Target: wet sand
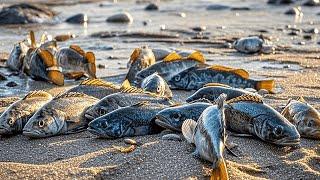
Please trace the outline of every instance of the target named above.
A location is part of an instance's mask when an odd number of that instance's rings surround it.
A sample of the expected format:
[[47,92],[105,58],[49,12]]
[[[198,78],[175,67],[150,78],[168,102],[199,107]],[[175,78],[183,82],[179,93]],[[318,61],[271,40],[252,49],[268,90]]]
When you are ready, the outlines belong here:
[[[38,36],[45,31],[54,35],[70,32],[77,34],[78,38],[58,44],[62,47],[72,43],[78,44],[86,50],[91,50],[95,52],[98,60],[97,64],[106,64],[106,69],[98,69],[98,76],[106,80],[118,83],[123,81],[123,74],[127,72],[126,64],[132,50],[137,47],[146,44],[153,48],[188,49],[198,49],[202,51],[210,64],[220,64],[247,69],[254,77],[263,78],[267,77],[276,79],[277,94],[265,95],[265,101],[279,111],[289,98],[295,98],[302,96],[319,110],[320,106],[320,81],[319,77],[320,59],[319,54],[318,35],[314,35],[312,40],[303,39],[303,34],[296,36],[289,36],[285,25],[295,25],[299,28],[309,28],[320,27],[319,17],[315,14],[320,12],[320,8],[310,8],[302,7],[305,14],[302,22],[296,22],[292,16],[287,16],[283,14],[290,6],[267,6],[264,1],[231,1],[218,3],[233,6],[243,6],[250,7],[251,11],[208,11],[204,8],[209,4],[218,2],[200,1],[193,1],[187,4],[182,1],[168,1],[160,3],[160,12],[147,12],[143,10],[146,4],[137,4],[131,1],[114,4],[107,2],[102,3],[106,6],[100,7],[101,3],[81,4],[73,6],[53,6],[54,10],[62,13],[58,15],[62,20],[81,11],[87,13],[92,22],[88,24],[87,28],[77,25],[71,25],[63,23],[52,25],[18,27],[14,26],[0,27],[0,52],[9,53],[13,43],[24,37],[30,28],[36,30]],[[88,132],[83,132],[78,134],[59,136],[43,139],[29,139],[21,135],[0,138],[0,179],[19,179],[23,178],[36,179],[176,179],[202,179],[209,178],[211,164],[195,158],[191,155],[195,148],[183,141],[167,141],[161,140],[162,134],[136,137],[132,138],[144,144],[131,153],[125,154],[116,152],[111,145],[120,145],[125,146],[123,139],[109,140],[97,138]],[[232,150],[240,157],[235,157],[225,152],[230,179],[320,179],[320,148],[319,141],[306,139],[301,139],[301,148],[278,147],[261,141],[255,138],[242,138],[229,135],[227,141],[235,146]],[[175,29],[193,32],[190,27],[204,25],[207,29],[209,39],[190,43],[191,33],[179,33],[180,37],[175,39],[160,39],[164,42],[155,39],[122,37],[110,38],[94,38],[89,35],[102,31],[116,31],[123,30],[159,33],[163,23],[169,29]],[[278,46],[276,54],[266,55],[245,55],[224,47],[224,43],[229,42],[236,38],[251,35],[259,35],[261,30],[267,30],[266,36],[272,37],[274,43]],[[34,89],[46,89],[55,94],[79,82],[69,81],[66,86],[57,88],[49,84],[15,76],[11,76],[8,81],[0,82],[0,90],[1,96],[8,96],[16,94],[22,94]],[[134,22],[129,25],[122,25],[106,23],[105,19],[112,14],[125,9],[134,16]],[[193,92],[173,91],[175,100],[181,102]],[[18,83],[17,87],[9,88],[4,85],[9,81],[14,81]],[[187,13],[185,18],[178,16],[177,12]],[[10,74],[8,70],[0,67],[0,72]],[[143,26],[142,21],[148,21],[149,25]],[[298,45],[302,40],[307,45]],[[176,34],[171,31],[164,33]]]

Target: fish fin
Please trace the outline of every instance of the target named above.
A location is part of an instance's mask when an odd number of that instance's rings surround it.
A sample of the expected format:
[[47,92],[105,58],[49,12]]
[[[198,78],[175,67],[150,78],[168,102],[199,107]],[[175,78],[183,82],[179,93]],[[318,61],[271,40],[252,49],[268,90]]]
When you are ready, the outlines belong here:
[[254,102],[259,103],[263,103],[263,99],[260,96],[252,94],[244,94],[242,95],[229,100],[226,102],[227,104],[239,102],[246,101]]
[[200,51],[196,51],[192,53],[187,57],[187,59],[191,59],[197,61],[201,63],[205,63],[206,61],[203,55]]
[[140,55],[142,50],[140,49],[142,48],[138,48],[134,49],[134,50],[130,56],[129,63],[130,64],[131,64],[137,60]]
[[304,102],[306,102],[304,98],[301,96],[298,98],[298,101],[306,103]]
[[77,45],[70,45],[69,48],[74,50],[84,57],[85,57],[85,53],[83,49],[81,49],[81,47]]
[[275,84],[274,80],[260,80],[262,81],[258,81],[256,86],[257,90],[264,89],[268,90],[269,92],[273,93],[273,89]]
[[249,78],[249,74],[246,70],[242,69],[237,69],[229,67],[218,65],[212,65],[214,66],[210,66],[209,69],[215,70],[217,71],[230,72],[238,75],[245,79],[248,79]]
[[193,144],[194,144],[194,137],[195,129],[197,125],[197,122],[191,119],[188,119],[184,121],[182,125],[182,133],[187,141],[188,143]]
[[60,94],[55,97],[54,100],[62,98],[73,97],[90,97],[94,98],[94,97],[87,95],[83,93],[77,92],[69,92],[61,94]]
[[122,84],[121,87],[123,89],[127,89],[132,87],[128,79],[125,79]]
[[177,53],[175,51],[171,53],[166,56],[163,60],[165,62],[169,62],[177,60],[179,60],[183,59],[182,56],[181,56]]
[[37,47],[35,37],[34,31],[31,30],[29,33],[29,37],[31,42],[31,46],[32,48],[36,48]]
[[98,86],[109,87],[115,89],[119,89],[119,87],[114,84],[110,82],[106,82],[101,79],[88,79],[83,81],[79,84],[81,85],[88,86]]
[[126,93],[141,93],[150,95],[156,97],[160,97],[156,94],[148,91],[146,91],[143,89],[131,86],[130,83],[128,79],[126,79],[122,84],[120,90],[121,88],[121,92]]
[[223,158],[219,159],[218,160],[216,163],[216,167],[212,170],[212,174],[211,175],[210,180],[228,180],[229,178],[228,179],[228,174],[226,164]]
[[131,105],[131,107],[140,107],[145,106],[150,104],[150,102],[146,101],[143,101],[139,102],[135,104]]
[[226,87],[231,88],[231,86],[225,84],[217,83],[208,83],[203,86],[204,87]]
[[37,53],[41,58],[46,66],[46,67],[50,67],[55,66],[57,65],[57,61],[55,59],[53,55],[50,51],[43,49],[38,49]]
[[85,57],[88,63],[89,63],[88,66],[88,73],[91,78],[96,78],[96,69],[95,60],[96,62],[95,56],[93,52],[86,52],[85,55]]
[[219,96],[215,101],[215,102],[217,105],[219,109],[223,108],[224,105],[227,98],[227,95],[223,93],[219,95]]
[[27,98],[39,97],[52,98],[52,95],[47,92],[42,90],[37,90],[39,91],[32,91],[25,95],[22,100],[29,99]]

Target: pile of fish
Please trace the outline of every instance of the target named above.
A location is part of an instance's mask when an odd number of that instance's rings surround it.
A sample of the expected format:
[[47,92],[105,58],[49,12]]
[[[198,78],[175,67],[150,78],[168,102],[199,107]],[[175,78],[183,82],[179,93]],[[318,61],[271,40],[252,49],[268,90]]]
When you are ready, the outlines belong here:
[[[65,76],[77,79],[85,75],[91,78],[83,81],[78,85],[54,97],[47,92],[42,90],[31,92],[21,98],[10,97],[0,99],[1,110],[0,123],[0,135],[11,135],[20,133],[31,138],[40,138],[58,135],[74,133],[87,130],[96,136],[109,139],[146,135],[158,133],[165,129],[182,132],[186,140],[196,146],[196,150],[194,154],[213,163],[212,178],[228,179],[225,161],[223,155],[226,139],[226,130],[230,131],[239,136],[252,136],[266,142],[281,146],[297,146],[300,142],[300,137],[320,139],[320,113],[302,99],[289,101],[282,113],[277,112],[274,108],[265,103],[261,95],[246,90],[246,88],[266,91],[273,94],[274,80],[270,79],[253,79],[246,70],[218,65],[208,65],[202,53],[198,51],[176,52],[166,52],[145,46],[135,49],[129,59],[128,66],[129,70],[122,84],[118,85],[95,78],[95,58],[93,52],[85,52],[79,47],[75,45],[65,48],[57,48],[56,43],[43,37],[39,45],[35,43],[34,33],[30,32],[30,45],[27,40],[16,44],[7,63],[9,68],[13,70],[23,72],[35,79],[41,79],[55,84],[62,85]],[[184,102],[174,102],[172,89],[188,90],[197,90]],[[236,46],[242,43],[240,39]]]

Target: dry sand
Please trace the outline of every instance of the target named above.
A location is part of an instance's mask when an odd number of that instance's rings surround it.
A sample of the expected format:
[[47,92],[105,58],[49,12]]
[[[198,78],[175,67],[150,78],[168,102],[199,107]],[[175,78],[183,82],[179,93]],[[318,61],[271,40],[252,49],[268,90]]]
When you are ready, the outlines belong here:
[[[179,1],[161,3],[160,7],[165,10],[170,7],[171,11],[156,12],[150,15],[143,12],[144,5],[138,5],[131,1],[117,4],[104,8],[98,8],[99,4],[56,7],[55,10],[60,11],[63,18],[76,13],[80,9],[85,11],[94,21],[89,29],[83,32],[76,26],[65,25],[45,26],[39,28],[39,32],[47,31],[51,33],[64,33],[70,31],[80,34],[79,38],[67,43],[76,43],[87,49],[95,51],[99,63],[107,65],[107,69],[98,69],[98,75],[106,80],[119,83],[124,79],[122,74],[127,71],[124,67],[133,48],[146,44],[152,47],[162,48],[166,47],[200,49],[206,56],[209,64],[221,64],[248,69],[253,76],[275,78],[277,86],[277,94],[267,95],[264,100],[279,111],[289,98],[295,98],[302,96],[319,110],[320,106],[320,76],[319,71],[320,65],[318,37],[308,42],[304,47],[296,44],[300,41],[306,41],[300,36],[294,37],[288,36],[286,32],[278,31],[277,28],[283,28],[287,24],[292,24],[292,17],[282,15],[288,6],[274,7],[267,6],[262,2],[251,1],[231,1],[225,4],[240,6],[250,6],[252,10],[245,12],[224,11],[208,12],[203,8],[198,12],[196,8],[206,6],[208,2],[200,1],[191,3],[182,7]],[[133,153],[124,154],[116,152],[111,145],[118,145],[125,146],[123,139],[111,140],[99,139],[86,131],[78,134],[59,136],[43,139],[29,139],[21,135],[0,138],[0,179],[172,179],[205,179],[209,177],[210,171],[210,163],[194,158],[191,154],[195,148],[183,141],[167,141],[161,140],[162,134],[136,137],[132,138],[142,143]],[[230,179],[320,179],[320,148],[319,141],[306,139],[301,139],[301,148],[278,147],[261,141],[256,138],[246,138],[234,137],[230,135],[227,141],[234,146],[233,151],[240,156],[235,157],[225,152]],[[181,43],[145,42],[146,39],[123,38],[105,39],[95,39],[86,35],[103,30],[119,30],[119,26],[104,23],[105,17],[122,9],[128,10],[133,14],[136,23],[129,26],[120,26],[124,29],[135,30],[145,30],[141,22],[147,18],[152,19],[152,24],[146,27],[157,32],[161,24],[167,24],[169,28],[179,28],[184,30],[196,25],[206,25],[211,34],[208,41],[221,43]],[[275,55],[244,55],[236,52],[232,49],[222,48],[224,42],[240,37],[255,34],[262,29],[268,30],[267,36],[272,36],[276,44],[281,46]],[[10,95],[18,93],[22,94],[33,89],[49,89],[54,95],[65,88],[55,88],[45,83],[12,77],[20,85],[16,88],[8,89],[1,86],[0,90],[5,94]],[[10,27],[9,29],[0,29],[3,43],[0,50],[8,53],[12,46],[8,45],[22,38],[27,32]],[[315,13],[320,12],[319,8],[305,10],[305,20],[296,26],[306,28],[320,26]],[[174,91],[174,99],[181,102],[193,92]],[[176,9],[187,13],[187,18],[182,18],[172,14]],[[112,46],[113,50],[102,50],[106,46]],[[188,40],[185,34],[180,39]],[[0,69],[1,72],[8,72],[4,69]],[[25,29],[32,29],[36,27],[29,27]],[[227,26],[222,30],[220,26]]]

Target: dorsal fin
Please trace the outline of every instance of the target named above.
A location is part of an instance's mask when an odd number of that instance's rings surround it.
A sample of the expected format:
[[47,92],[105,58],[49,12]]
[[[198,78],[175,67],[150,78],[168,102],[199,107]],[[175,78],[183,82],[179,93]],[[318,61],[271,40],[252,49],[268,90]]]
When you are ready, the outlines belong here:
[[227,104],[239,102],[245,101],[249,101],[259,103],[263,103],[263,99],[260,97],[256,95],[250,94],[244,94],[242,95],[237,97],[229,100],[226,102]]
[[210,66],[209,69],[216,70],[216,71],[231,72],[240,76],[243,78],[247,79],[249,78],[249,74],[246,70],[242,69],[237,69],[229,67],[218,65],[212,65],[214,66]]
[[37,97],[52,98],[51,94],[48,93],[42,90],[37,90],[39,91],[32,91],[30,92],[26,95],[25,96],[23,99],[24,100],[30,98]]
[[55,100],[58,99],[70,97],[90,97],[94,98],[94,97],[86,95],[86,94],[78,92],[68,92],[66,93],[65,93],[58,95],[54,98]]
[[102,79],[88,79],[83,81],[79,84],[81,85],[88,86],[99,86],[108,87],[116,89],[119,89],[119,87],[114,84],[110,82],[103,81]]
[[169,106],[170,107],[177,107],[183,105],[182,103],[175,103]]
[[148,91],[146,91],[143,89],[131,86],[129,81],[126,79],[123,83],[120,89],[122,93],[138,93],[147,94],[155,97],[159,97],[160,96],[156,94]]
[[206,84],[202,87],[226,87],[231,88],[231,86],[225,84],[215,83],[210,83]]
[[129,63],[130,64],[131,64],[137,60],[140,55],[142,50],[140,49],[142,48],[138,48],[134,49],[134,50],[130,56]]
[[188,59],[190,59],[198,61],[202,63],[205,63],[206,61],[203,55],[200,51],[194,51],[194,52],[190,54],[187,58]]
[[306,102],[304,98],[301,96],[298,98],[298,101],[302,102]]
[[179,54],[174,51],[174,52],[171,53],[166,56],[163,60],[165,62],[169,62],[178,60],[182,60],[183,58],[183,57],[179,55]]
[[50,67],[58,65],[57,64],[57,62],[51,52],[47,50],[39,48],[37,51],[38,54],[41,58],[46,66],[46,67]]
[[93,52],[86,52],[85,55],[85,57],[88,63],[95,64],[96,58],[95,60],[95,56]]
[[76,45],[70,45],[70,49],[73,49],[74,50],[84,57],[85,57],[85,53],[84,50],[82,50],[80,46]]
[[147,101],[142,101],[140,102],[139,102],[135,104],[131,105],[131,107],[138,107],[145,106],[151,103]]
[[125,79],[122,84],[121,87],[121,89],[126,89],[131,88],[131,85],[128,79]]
[[31,46],[32,48],[36,48],[37,47],[35,37],[34,31],[33,33],[32,29],[29,33],[29,37],[31,42]]

